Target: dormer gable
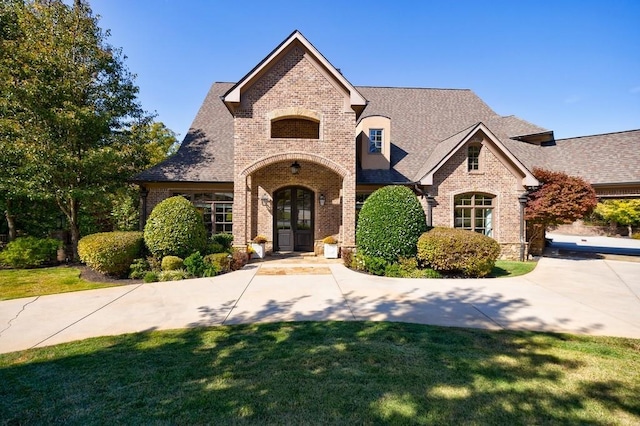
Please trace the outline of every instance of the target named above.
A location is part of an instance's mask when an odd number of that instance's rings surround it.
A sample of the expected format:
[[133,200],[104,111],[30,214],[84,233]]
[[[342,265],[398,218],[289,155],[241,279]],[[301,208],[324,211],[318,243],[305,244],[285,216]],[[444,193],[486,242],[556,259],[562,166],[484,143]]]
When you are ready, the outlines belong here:
[[237,106],[241,103],[243,94],[256,82],[293,49],[301,49],[304,53],[311,61],[328,79],[337,88],[345,94],[345,108],[352,108],[356,113],[356,117],[360,114],[366,105],[366,100],[344,76],[297,30],[296,30],[226,93],[222,98],[225,104],[232,114]]

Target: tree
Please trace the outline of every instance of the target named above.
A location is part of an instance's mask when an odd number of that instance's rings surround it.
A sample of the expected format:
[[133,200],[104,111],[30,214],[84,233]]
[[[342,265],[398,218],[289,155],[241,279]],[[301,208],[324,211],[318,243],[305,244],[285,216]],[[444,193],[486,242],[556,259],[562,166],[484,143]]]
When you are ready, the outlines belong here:
[[611,222],[615,222],[621,225],[626,225],[628,228],[628,233],[629,237],[632,237],[632,226],[640,223],[640,199],[632,199],[630,200],[607,200],[598,204],[595,210],[596,213],[606,220]]
[[75,0],[71,7],[60,0],[7,0],[0,4],[0,89],[3,95],[0,101],[0,149],[9,153],[14,164],[10,171],[4,166],[0,172],[0,181],[9,182],[14,187],[8,191],[6,183],[0,190],[7,199],[20,194],[31,199],[52,198],[66,217],[70,230],[74,256],[77,260],[77,243],[79,239],[79,213],[81,204],[122,184],[132,169],[126,147],[132,139],[120,137],[133,124],[146,118],[137,100],[138,88],[133,84],[134,76],[125,68],[122,52],[106,43],[108,33],[101,30],[89,7],[82,0]]
[[[530,193],[525,210],[525,218],[530,224],[538,225],[536,228],[543,233],[548,226],[574,222],[593,211],[597,203],[596,193],[589,183],[580,177],[570,176],[564,173],[535,168],[532,173],[540,181],[541,185],[538,189]],[[540,235],[530,235],[530,239],[537,239]]]

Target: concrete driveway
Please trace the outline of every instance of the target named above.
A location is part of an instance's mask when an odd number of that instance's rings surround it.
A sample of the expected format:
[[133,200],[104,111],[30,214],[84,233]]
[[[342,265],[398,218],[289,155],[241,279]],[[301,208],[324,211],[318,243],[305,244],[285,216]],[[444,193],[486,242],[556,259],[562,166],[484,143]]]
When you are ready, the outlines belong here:
[[359,320],[412,322],[416,323],[479,328],[547,331],[640,338],[640,263],[599,259],[593,260],[542,258],[534,272],[521,277],[498,279],[434,279],[426,280],[373,277],[352,271],[337,263],[313,263],[303,260],[297,263],[267,262],[250,264],[243,270],[216,277],[161,283],[129,285],[120,287],[36,297],[0,302],[0,353],[50,345],[91,337],[152,330],[259,322],[322,320],[354,321]]

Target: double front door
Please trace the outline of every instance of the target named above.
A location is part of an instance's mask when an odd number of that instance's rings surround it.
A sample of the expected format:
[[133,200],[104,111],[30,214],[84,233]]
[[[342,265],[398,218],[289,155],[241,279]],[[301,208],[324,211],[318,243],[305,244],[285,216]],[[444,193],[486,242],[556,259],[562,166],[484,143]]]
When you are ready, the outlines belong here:
[[301,187],[289,187],[279,190],[274,194],[275,208],[274,221],[275,239],[275,249],[279,251],[314,251],[314,235],[313,231],[314,227],[313,219],[314,215],[314,192]]

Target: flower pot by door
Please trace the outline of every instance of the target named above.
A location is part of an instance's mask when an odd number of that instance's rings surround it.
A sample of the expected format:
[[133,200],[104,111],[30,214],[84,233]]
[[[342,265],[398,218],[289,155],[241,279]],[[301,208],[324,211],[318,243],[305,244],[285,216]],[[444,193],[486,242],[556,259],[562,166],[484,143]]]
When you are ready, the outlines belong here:
[[260,259],[264,258],[265,254],[265,244],[263,243],[251,243],[251,248],[253,249],[252,258],[260,258]]
[[338,257],[338,244],[326,244],[325,242],[324,247],[324,257],[326,258],[333,259],[337,259]]

